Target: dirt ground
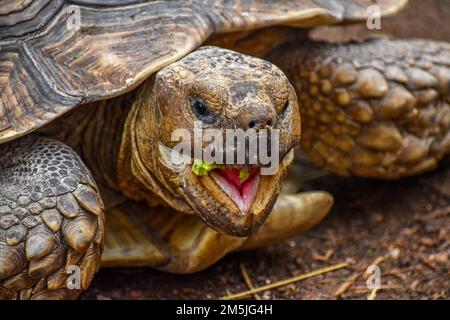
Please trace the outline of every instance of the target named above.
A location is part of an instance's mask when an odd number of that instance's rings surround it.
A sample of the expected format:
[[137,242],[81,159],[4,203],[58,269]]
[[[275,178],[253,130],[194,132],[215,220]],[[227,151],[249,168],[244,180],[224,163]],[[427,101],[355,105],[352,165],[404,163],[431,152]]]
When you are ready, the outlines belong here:
[[[387,182],[362,179],[351,179],[328,176],[315,180],[306,189],[327,190],[334,195],[336,202],[329,216],[315,229],[291,241],[254,251],[229,255],[207,270],[193,275],[172,275],[148,269],[115,269],[103,270],[96,276],[90,289],[83,295],[82,299],[213,299],[248,289],[242,274],[242,265],[246,269],[253,283],[256,287],[302,274],[344,261],[349,263],[348,267],[273,290],[260,293],[258,299],[366,299],[369,293],[364,276],[367,267],[373,263],[381,268],[381,289],[376,294],[376,299],[450,299],[449,255],[450,251],[450,160],[438,170],[424,175],[393,182]],[[427,1],[417,0],[399,17],[382,20],[383,30],[404,37],[431,37],[435,39],[450,41],[450,1],[433,0]],[[357,31],[357,27],[347,27]]]
[[242,276],[241,265],[245,267],[255,287],[296,276],[343,261],[350,262],[349,267],[318,276],[274,290],[259,293],[261,299],[335,299],[338,291],[343,284],[357,277],[353,285],[339,297],[347,299],[365,299],[370,291],[365,285],[364,272],[369,265],[376,264],[381,268],[381,289],[377,294],[377,299],[449,299],[450,281],[449,267],[450,237],[450,162],[443,167],[431,173],[395,182],[386,182],[361,179],[350,179],[326,176],[316,180],[306,188],[328,190],[336,197],[336,203],[328,217],[315,229],[290,241],[259,250],[231,254],[205,271],[191,275],[172,275],[148,269],[104,269],[96,276],[90,289],[83,295],[83,299],[204,299],[219,298],[230,293],[242,292],[248,289]]

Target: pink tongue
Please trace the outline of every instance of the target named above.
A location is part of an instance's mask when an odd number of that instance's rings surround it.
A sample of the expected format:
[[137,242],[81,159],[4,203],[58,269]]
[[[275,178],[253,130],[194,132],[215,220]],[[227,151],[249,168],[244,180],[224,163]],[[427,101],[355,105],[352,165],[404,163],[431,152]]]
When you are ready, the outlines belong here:
[[246,180],[245,181],[241,181],[240,176],[240,170],[237,168],[223,169],[219,169],[220,174],[224,177],[231,183],[239,189],[241,189],[242,184],[243,184],[248,180],[256,173],[257,169],[256,167],[252,167]]
[[260,177],[257,167],[255,167],[250,170],[250,174],[248,178],[242,183],[239,177],[239,170],[234,168],[230,169],[224,169],[214,170],[210,173],[212,177],[219,185],[233,200],[238,206],[240,210],[244,213],[248,212],[252,204],[258,188]]
[[229,169],[222,169],[220,170],[220,174],[223,176],[231,183],[239,189],[242,183],[240,179],[240,170],[236,168],[231,168]]

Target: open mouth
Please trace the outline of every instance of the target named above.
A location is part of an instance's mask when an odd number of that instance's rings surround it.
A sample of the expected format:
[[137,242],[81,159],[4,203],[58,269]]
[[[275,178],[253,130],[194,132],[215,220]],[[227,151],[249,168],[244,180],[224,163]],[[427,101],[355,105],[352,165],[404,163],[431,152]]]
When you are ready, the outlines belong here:
[[270,175],[264,174],[263,167],[259,165],[222,165],[208,164],[200,160],[194,160],[190,172],[190,179],[186,179],[189,184],[183,189],[187,191],[189,203],[200,216],[204,222],[217,231],[239,237],[248,236],[254,230],[263,224],[274,204],[279,191],[281,181],[285,175],[289,166],[293,159],[293,148],[282,159],[275,173]]
[[251,167],[246,173],[244,177],[243,177],[241,169],[235,168],[218,168],[211,171],[211,177],[233,201],[238,207],[241,212],[245,214],[249,212],[258,189],[260,178],[260,171],[259,167]]

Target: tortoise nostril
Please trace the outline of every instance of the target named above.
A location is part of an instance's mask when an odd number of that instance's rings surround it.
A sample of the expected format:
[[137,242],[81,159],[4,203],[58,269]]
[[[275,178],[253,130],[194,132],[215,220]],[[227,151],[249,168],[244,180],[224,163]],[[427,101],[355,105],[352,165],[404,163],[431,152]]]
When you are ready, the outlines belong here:
[[251,129],[256,130],[268,128],[272,127],[276,122],[276,114],[267,110],[262,108],[248,108],[245,112],[241,113],[238,120],[240,128],[246,130]]
[[264,117],[259,117],[261,118],[255,119],[253,116],[252,118],[254,119],[248,120],[243,122],[243,126],[241,126],[245,129],[262,129],[272,127],[273,123],[274,123],[273,119],[270,118],[268,119]]

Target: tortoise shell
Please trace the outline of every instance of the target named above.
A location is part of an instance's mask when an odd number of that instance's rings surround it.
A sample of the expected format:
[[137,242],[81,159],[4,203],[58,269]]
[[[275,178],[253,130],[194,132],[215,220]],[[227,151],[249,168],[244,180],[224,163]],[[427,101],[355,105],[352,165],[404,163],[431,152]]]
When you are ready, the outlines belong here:
[[[302,27],[360,21],[367,18],[367,7],[374,4],[374,0],[239,0],[144,1],[140,0],[78,0],[74,1],[54,0],[19,0],[0,5],[0,144],[31,132],[43,126],[64,113],[81,104],[120,95],[133,89],[150,75],[194,50],[212,35],[260,28],[275,25],[293,25]],[[397,13],[405,4],[407,0],[380,0],[376,3],[380,8],[382,15]]]

